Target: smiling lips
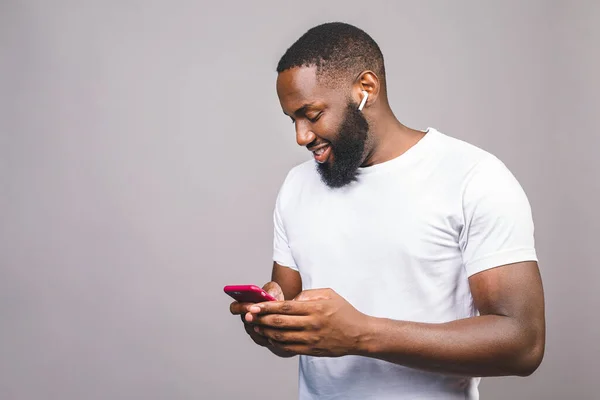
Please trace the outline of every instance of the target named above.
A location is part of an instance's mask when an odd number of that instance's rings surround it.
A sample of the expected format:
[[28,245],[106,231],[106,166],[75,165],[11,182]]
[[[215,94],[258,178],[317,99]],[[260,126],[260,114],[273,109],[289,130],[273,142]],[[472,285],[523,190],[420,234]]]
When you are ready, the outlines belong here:
[[325,144],[323,145],[317,146],[309,149],[309,151],[313,152],[314,157],[317,162],[319,163],[323,163],[327,161],[331,152],[331,148],[329,144]]

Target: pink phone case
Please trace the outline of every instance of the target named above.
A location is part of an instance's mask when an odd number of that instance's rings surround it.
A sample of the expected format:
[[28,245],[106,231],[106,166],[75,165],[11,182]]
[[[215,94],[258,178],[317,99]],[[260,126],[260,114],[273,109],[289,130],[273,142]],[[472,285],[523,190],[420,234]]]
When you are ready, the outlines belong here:
[[275,301],[276,299],[265,291],[259,287],[255,285],[229,285],[224,287],[224,292],[239,302],[248,303],[257,303],[267,301]]

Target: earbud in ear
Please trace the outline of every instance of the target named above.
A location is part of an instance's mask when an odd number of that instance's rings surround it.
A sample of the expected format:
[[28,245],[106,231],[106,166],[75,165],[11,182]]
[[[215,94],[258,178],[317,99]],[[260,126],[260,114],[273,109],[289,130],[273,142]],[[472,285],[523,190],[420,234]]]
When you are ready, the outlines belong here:
[[368,92],[363,90],[362,93],[363,93],[363,97],[359,106],[358,109],[360,111],[362,110],[367,100],[368,96]]

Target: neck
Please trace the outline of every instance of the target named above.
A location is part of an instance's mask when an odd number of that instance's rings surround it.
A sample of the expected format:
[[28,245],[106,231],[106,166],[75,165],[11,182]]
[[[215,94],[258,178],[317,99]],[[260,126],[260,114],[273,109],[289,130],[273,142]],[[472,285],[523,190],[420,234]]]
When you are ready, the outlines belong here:
[[425,134],[424,132],[410,128],[402,124],[395,116],[390,108],[386,107],[387,108],[375,113],[369,120],[370,143],[368,153],[362,167],[366,167],[385,162],[400,156],[418,142]]

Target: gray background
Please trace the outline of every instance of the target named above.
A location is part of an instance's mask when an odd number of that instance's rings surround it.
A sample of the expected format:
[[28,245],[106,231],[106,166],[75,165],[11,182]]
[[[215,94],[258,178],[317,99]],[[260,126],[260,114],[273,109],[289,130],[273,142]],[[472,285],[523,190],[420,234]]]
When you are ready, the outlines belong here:
[[547,351],[542,367],[530,378],[487,378],[481,386],[484,399],[596,399],[600,327],[595,307],[600,302],[599,270],[593,256],[600,228],[599,138],[596,121],[599,112],[600,4],[593,1],[402,1],[206,2],[196,1],[0,1],[0,398],[4,400],[45,399],[294,399],[297,386],[297,360],[281,360],[252,345],[235,317],[230,316],[222,285],[233,283],[264,283],[270,275],[272,235],[271,214],[277,190],[288,169],[310,156],[295,143],[293,126],[281,112],[275,90],[275,66],[282,52],[305,30],[322,21],[341,20],[357,24],[377,39],[386,57],[391,104],[401,121],[414,128],[432,127],[485,148],[504,160],[528,193],[534,212],[538,249],[547,298]]

